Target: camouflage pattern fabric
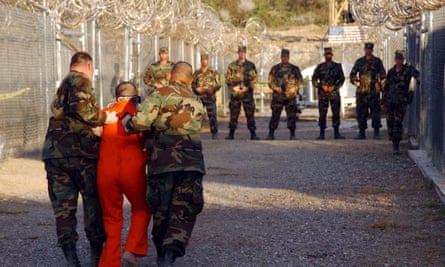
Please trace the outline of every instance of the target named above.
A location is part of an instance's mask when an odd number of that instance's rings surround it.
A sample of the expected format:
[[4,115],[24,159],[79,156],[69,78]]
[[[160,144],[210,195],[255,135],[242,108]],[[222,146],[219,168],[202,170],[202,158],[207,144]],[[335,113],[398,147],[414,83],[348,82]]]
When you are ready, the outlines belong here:
[[154,133],[153,148],[148,161],[148,171],[149,175],[155,175],[168,172],[185,171],[196,171],[204,174],[205,171],[201,140],[199,136],[204,109],[203,105],[197,96],[192,92],[191,88],[179,82],[177,82],[161,89],[156,90],[141,103],[136,114],[126,125],[127,131],[146,131],[154,128]]
[[218,132],[217,125],[217,111],[216,98],[215,93],[220,89],[220,85],[219,76],[217,72],[213,70],[209,69],[205,72],[201,69],[198,70],[193,73],[193,82],[192,86],[193,90],[199,87],[209,93],[199,96],[206,109],[209,120],[209,123],[211,131],[214,134]]
[[96,186],[96,176],[97,160],[78,157],[71,157],[67,158],[49,159],[45,160],[45,168],[47,173],[48,187],[49,195],[56,219],[56,226],[58,241],[59,245],[78,241],[78,234],[76,230],[77,221],[76,216],[79,192],[82,196],[83,202],[84,223],[86,235],[90,242],[103,243],[106,237],[102,221],[102,214]]
[[85,74],[76,72],[70,72],[57,90],[54,100],[51,106],[52,113],[45,139],[42,152],[42,159],[74,157],[84,157],[94,159],[98,159],[98,152],[99,138],[92,133],[92,127],[100,126],[104,124],[106,117],[105,113],[101,113],[95,98],[95,94],[90,82]]
[[388,71],[387,80],[383,92],[382,104],[384,107],[384,112],[386,113],[387,121],[388,133],[391,140],[401,140],[403,133],[403,120],[405,116],[407,107],[409,103],[409,87],[411,78],[419,78],[419,72],[412,66],[404,64],[398,72],[395,66]]
[[[150,204],[153,217],[153,227],[152,232],[153,240],[159,256],[163,255],[165,249],[170,249],[174,251],[177,257],[185,255],[185,248],[190,238],[198,214],[202,211],[204,203],[203,194],[202,179],[203,175],[199,172],[172,172],[160,175],[152,176],[148,179],[147,199]],[[178,216],[170,216],[175,213]]]
[[[274,91],[272,97],[271,105],[272,115],[269,124],[269,128],[274,130],[278,128],[279,121],[283,107],[285,107],[287,118],[287,128],[294,131],[296,127],[296,113],[297,107],[296,94],[297,94],[303,79],[299,68],[292,64],[288,64],[285,66],[281,64],[277,64],[271,68],[269,75],[269,87]],[[287,91],[291,88],[295,88],[295,95],[289,95]],[[274,89],[279,87],[284,91],[281,95]]]
[[145,84],[150,87],[154,87],[154,84],[157,83],[161,84],[166,87],[169,83],[167,76],[168,73],[172,70],[174,63],[169,61],[165,65],[161,65],[159,60],[156,62],[150,65],[146,72],[145,71],[144,79],[143,79]]
[[[318,98],[319,120],[318,124],[322,129],[326,128],[326,117],[328,112],[329,104],[331,105],[332,117],[332,127],[339,127],[340,123],[340,110],[341,106],[340,89],[344,83],[345,79],[341,64],[334,62],[333,61],[330,65],[325,62],[318,65],[317,66],[312,76],[312,84],[318,91]],[[324,86],[332,87],[333,91],[326,91]]]
[[[229,129],[236,130],[238,119],[242,104],[247,120],[247,128],[252,131],[256,129],[254,114],[255,110],[255,104],[253,94],[257,81],[257,72],[254,63],[246,60],[244,64],[240,65],[238,60],[237,60],[229,64],[226,75],[226,83],[231,91],[231,97],[229,105],[230,111],[230,116]],[[247,92],[243,93],[236,92],[232,89],[237,86],[239,86],[247,88]]]
[[384,81],[386,77],[386,72],[380,58],[371,55],[371,59],[367,59],[364,57],[359,58],[355,63],[350,73],[350,79],[351,83],[360,82],[360,84],[357,88],[356,95],[356,104],[357,120],[359,125],[359,129],[367,129],[367,119],[370,111],[372,118],[372,122],[373,128],[380,128],[381,124],[380,115],[381,111],[380,102],[380,93],[381,85]]

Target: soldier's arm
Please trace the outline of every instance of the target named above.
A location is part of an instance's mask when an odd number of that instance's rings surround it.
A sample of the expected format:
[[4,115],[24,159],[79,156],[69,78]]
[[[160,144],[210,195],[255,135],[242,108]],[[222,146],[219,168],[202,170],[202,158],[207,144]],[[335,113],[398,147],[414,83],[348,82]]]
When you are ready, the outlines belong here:
[[136,132],[149,131],[152,125],[159,113],[161,105],[160,96],[155,92],[154,92],[142,102],[137,113],[133,117],[129,117],[125,120],[123,120],[124,128],[127,133],[132,133]]
[[150,67],[146,70],[143,80],[146,85],[151,85],[151,72]]
[[221,87],[220,76],[218,72],[216,71],[214,71],[214,79],[215,83],[214,92],[217,92]]
[[276,66],[272,67],[269,73],[268,80],[268,84],[269,88],[273,90],[274,91],[276,91],[279,86],[276,83],[275,75],[276,71],[276,67],[274,67]]
[[312,80],[311,80],[313,87],[317,88],[319,83],[319,69],[320,65],[318,65],[315,69],[312,75]]
[[386,71],[384,67],[383,63],[379,58],[379,72],[380,80],[383,81],[386,79]]
[[256,89],[257,84],[257,80],[258,76],[257,75],[257,71],[255,66],[252,62],[252,67],[249,73],[249,85],[251,89],[252,90]]
[[344,73],[342,67],[342,66],[339,62],[338,65],[338,75],[336,83],[336,87],[339,88],[344,84],[345,78]]

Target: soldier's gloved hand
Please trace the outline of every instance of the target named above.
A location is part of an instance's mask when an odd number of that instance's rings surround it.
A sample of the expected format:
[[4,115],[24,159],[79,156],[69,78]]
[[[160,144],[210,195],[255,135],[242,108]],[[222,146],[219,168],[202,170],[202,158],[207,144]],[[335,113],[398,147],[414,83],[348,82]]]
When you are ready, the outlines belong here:
[[117,112],[115,111],[106,111],[106,117],[105,124],[112,124],[117,122],[118,120]]

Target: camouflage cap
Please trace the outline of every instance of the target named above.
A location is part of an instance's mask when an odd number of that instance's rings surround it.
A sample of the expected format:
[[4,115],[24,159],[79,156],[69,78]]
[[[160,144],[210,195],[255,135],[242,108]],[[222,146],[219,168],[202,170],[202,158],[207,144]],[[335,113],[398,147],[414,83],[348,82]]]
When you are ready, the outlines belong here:
[[203,53],[202,55],[201,53],[201,60],[207,59],[208,60],[209,59],[209,55],[207,53]]
[[289,49],[287,49],[283,48],[281,51],[281,56],[289,56],[290,52]]
[[239,46],[238,47],[238,52],[246,52],[247,50],[246,46],[242,45],[241,45]]
[[166,53],[167,55],[168,51],[168,47],[161,47],[159,50],[160,55],[162,53]]
[[327,47],[325,48],[324,49],[324,55],[329,54],[331,54],[332,56],[333,52],[331,47]]
[[395,59],[405,59],[406,51],[404,50],[396,50],[395,53]]
[[365,49],[369,49],[373,50],[374,44],[370,42],[366,42],[364,47]]

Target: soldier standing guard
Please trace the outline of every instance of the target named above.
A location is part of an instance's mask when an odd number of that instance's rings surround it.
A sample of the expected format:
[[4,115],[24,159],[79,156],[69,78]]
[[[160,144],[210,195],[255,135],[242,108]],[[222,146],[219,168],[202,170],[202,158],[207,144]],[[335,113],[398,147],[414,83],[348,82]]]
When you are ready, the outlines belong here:
[[169,61],[169,52],[167,47],[161,47],[159,50],[159,61],[151,64],[147,70],[144,76],[144,83],[150,88],[144,93],[143,98],[155,89],[158,89],[168,85],[169,81],[167,77],[172,68],[174,64],[173,62]]
[[238,59],[229,64],[226,75],[226,81],[227,85],[231,91],[231,97],[229,106],[230,110],[229,134],[225,139],[231,140],[234,139],[234,133],[237,128],[237,123],[242,104],[247,120],[247,126],[251,134],[250,139],[253,140],[259,140],[259,139],[255,132],[256,129],[254,116],[255,108],[255,104],[253,96],[257,80],[257,71],[254,63],[246,59],[246,54],[247,50],[245,45],[238,48]]
[[209,57],[208,54],[201,54],[201,68],[193,73],[193,80],[192,87],[195,93],[200,96],[202,102],[206,108],[210,126],[212,137],[212,139],[217,139],[217,134],[218,130],[217,119],[216,93],[220,88],[219,75],[215,70],[209,69],[208,65],[209,61]]
[[330,102],[332,114],[332,125],[334,129],[334,139],[344,139],[344,136],[341,135],[339,131],[340,121],[340,107],[341,103],[340,94],[340,89],[343,84],[345,79],[341,64],[333,61],[333,57],[332,48],[325,48],[324,51],[325,62],[318,65],[317,66],[312,76],[312,85],[318,89],[318,98],[319,120],[320,134],[317,139],[321,140],[325,139],[326,118]]
[[300,84],[303,80],[299,67],[289,63],[289,55],[290,53],[288,49],[282,49],[281,54],[281,63],[272,67],[269,74],[269,86],[273,91],[272,101],[271,103],[272,115],[269,124],[269,133],[267,139],[271,141],[275,139],[274,133],[278,126],[282,110],[284,105],[287,115],[287,126],[290,131],[290,140],[296,139],[295,135],[296,121],[296,115],[297,105],[296,96],[300,87]]
[[381,111],[380,100],[380,93],[386,77],[386,72],[381,59],[373,55],[373,50],[374,44],[367,42],[364,47],[365,55],[356,61],[350,73],[350,82],[357,87],[356,96],[356,108],[359,133],[356,139],[366,139],[365,131],[367,127],[367,121],[369,114],[369,109],[372,119],[372,126],[374,129],[374,139],[380,139],[379,130],[382,126],[380,116]]
[[399,144],[403,133],[403,120],[406,113],[407,105],[412,103],[413,97],[413,91],[409,91],[410,80],[414,77],[419,84],[419,72],[412,66],[405,63],[405,50],[399,50],[395,52],[395,65],[389,70],[383,92],[382,105],[384,113],[386,114],[387,120],[388,135],[393,144],[393,154],[397,155],[400,154]]
[[204,203],[202,181],[205,170],[200,133],[202,117],[204,112],[204,107],[199,99],[192,91],[191,86],[193,78],[191,65],[185,62],[179,62],[174,65],[170,75],[170,85],[155,91],[147,97],[139,107],[139,111],[133,117],[125,116],[122,122],[127,132],[145,131],[153,129],[153,147],[148,160],[148,176],[147,199],[150,205],[153,216],[153,225],[152,234],[157,253],[157,260],[158,266],[172,266],[176,258],[183,256],[196,221],[197,215],[202,211]]

